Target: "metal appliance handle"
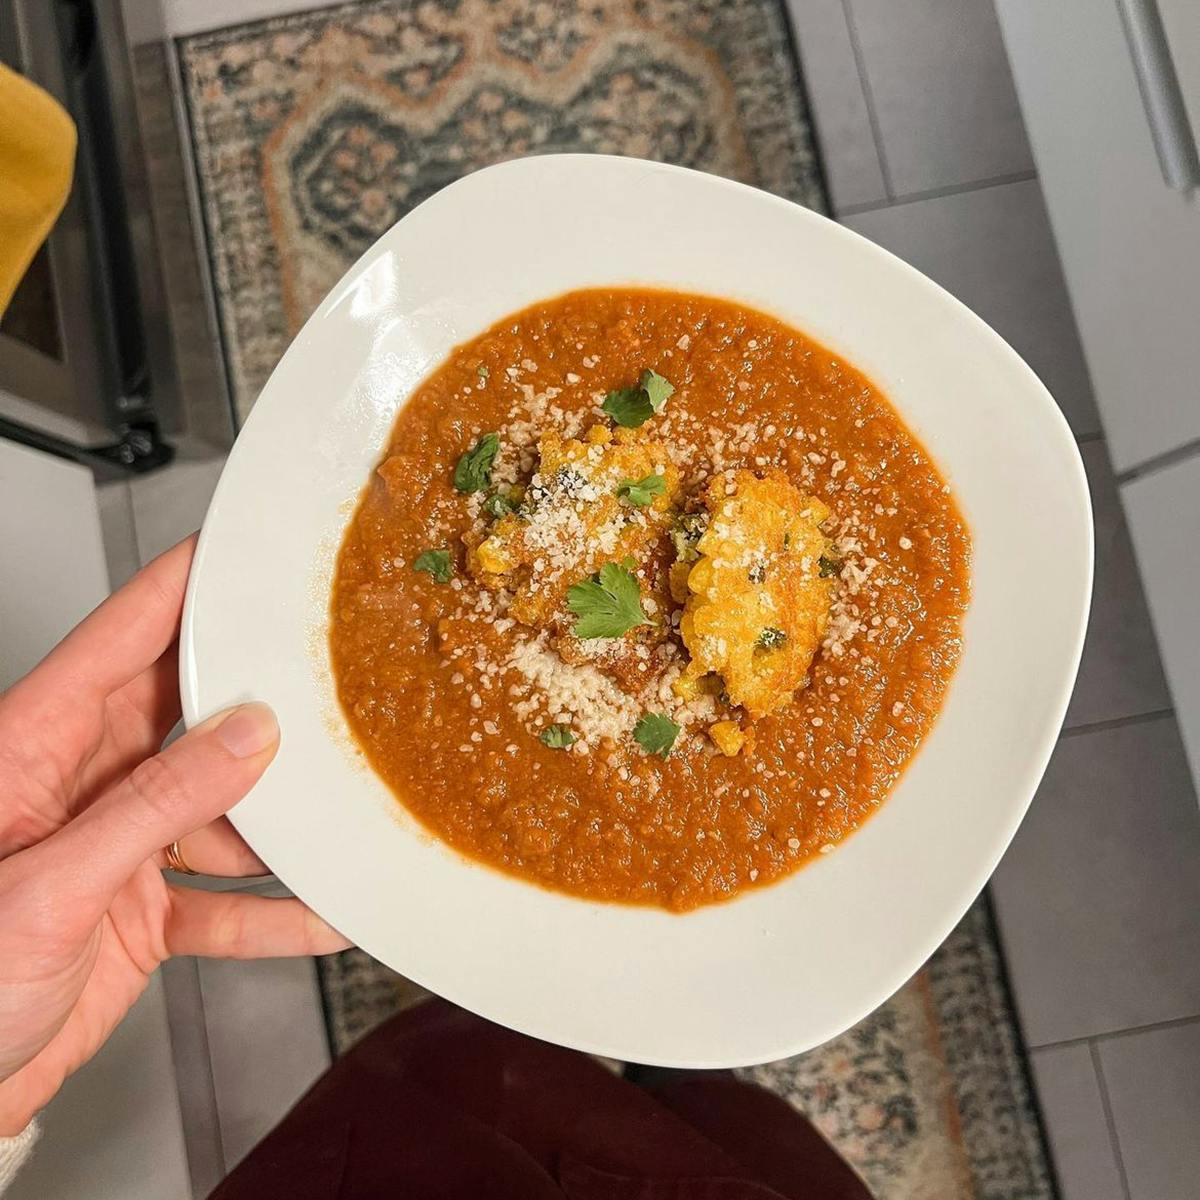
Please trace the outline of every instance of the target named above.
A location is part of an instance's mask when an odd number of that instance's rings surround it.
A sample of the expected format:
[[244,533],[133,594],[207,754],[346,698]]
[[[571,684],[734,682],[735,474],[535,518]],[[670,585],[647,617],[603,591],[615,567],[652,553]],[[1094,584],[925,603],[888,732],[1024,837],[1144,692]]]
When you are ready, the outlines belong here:
[[1116,0],[1163,178],[1170,188],[1186,193],[1200,185],[1200,158],[1195,137],[1183,102],[1166,35],[1156,0]]

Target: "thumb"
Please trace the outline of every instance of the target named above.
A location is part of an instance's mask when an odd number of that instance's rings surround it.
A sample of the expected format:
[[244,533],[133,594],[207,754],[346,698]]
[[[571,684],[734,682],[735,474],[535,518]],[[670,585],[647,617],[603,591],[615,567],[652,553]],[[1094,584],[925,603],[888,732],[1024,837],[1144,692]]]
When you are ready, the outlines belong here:
[[103,906],[143,862],[173,842],[211,822],[247,794],[275,755],[279,739],[278,725],[269,706],[256,702],[235,707],[200,723],[154,757],[145,760],[74,820],[36,849],[55,860],[53,866],[60,888],[71,893],[77,902],[95,901]]

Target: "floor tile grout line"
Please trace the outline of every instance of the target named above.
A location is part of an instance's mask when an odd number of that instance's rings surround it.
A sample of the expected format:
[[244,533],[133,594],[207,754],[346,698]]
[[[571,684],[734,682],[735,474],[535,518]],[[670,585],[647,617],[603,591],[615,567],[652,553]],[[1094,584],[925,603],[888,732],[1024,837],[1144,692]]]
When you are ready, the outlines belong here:
[[[201,1079],[191,1078],[190,1082],[203,1088],[204,1096],[216,1144],[215,1149],[220,1162],[222,1176],[227,1173],[224,1139],[212,1072],[211,1051],[207,1022],[204,1012],[203,987],[197,961],[194,956],[182,956],[177,960],[183,965],[179,969],[187,972],[189,985],[194,988],[194,994],[201,1010],[197,1036],[203,1047],[203,1067]],[[188,1161],[189,1176],[194,1188],[196,1181],[195,1145],[185,1124],[184,1132],[185,1154]],[[183,1080],[179,1076],[176,1054],[175,1033],[171,1026],[171,998],[168,990],[167,997],[167,1017],[171,1040],[172,1063],[176,1071],[176,1085],[177,1093]]]
[[[879,163],[888,204],[894,200],[895,193],[890,169],[884,149],[882,135],[878,120],[876,104],[865,63],[857,28],[851,9],[851,0],[840,0],[854,60],[864,98],[868,120]],[[855,209],[850,205],[844,212],[848,214]]]
[[[142,539],[138,530],[137,510],[133,494],[133,486],[134,480],[129,480],[128,485],[129,510],[132,527],[135,554],[140,567],[145,565],[145,555],[142,545]],[[171,464],[167,464],[162,470],[171,470]],[[144,475],[136,478],[144,478]]]
[[1099,1053],[1099,1047],[1094,1042],[1089,1044],[1089,1052],[1097,1082],[1111,1147],[1116,1164],[1125,1200],[1132,1200],[1132,1195],[1120,1145],[1119,1137],[1111,1104],[1111,1100]]
[[212,1054],[207,1019],[204,1008],[203,993],[203,985],[197,961],[193,956],[190,964],[201,1009],[201,1018],[199,1036],[203,1044],[207,1066],[205,1086],[209,1109],[216,1137],[217,1149],[222,1166],[228,1171],[225,1147],[225,1137],[212,1069]]
[[1145,723],[1170,717],[1174,715],[1175,710],[1171,707],[1143,713],[1082,724],[1064,728],[1060,731],[1059,740],[1072,737]]
[[938,188],[891,197],[886,202],[855,205],[849,205],[840,210],[839,215],[854,216],[925,201],[951,197],[1008,185],[1034,181],[1038,178],[1036,171],[1028,170],[950,185]]
[[918,202],[922,200],[943,198],[1004,185],[1033,181],[1038,178],[1036,170],[1032,168],[983,178],[907,194],[896,197],[894,204],[899,205]]
[[196,973],[196,980],[200,998],[203,1021],[202,1035],[207,1052],[209,1065],[208,1082],[211,1093],[214,1121],[223,1174],[226,1177],[232,1169],[226,1147],[226,1138],[221,1117],[221,1106],[217,1093],[215,1079],[212,1069],[211,1039],[209,1033],[208,1012],[204,997],[204,980],[199,970],[199,964],[193,957]]
[[1081,434],[1076,436],[1076,441],[1078,445],[1085,445],[1104,440],[1105,436],[1104,431],[1096,431],[1089,433]]
[[1195,438],[1170,450],[1151,457],[1122,471],[1116,473],[1115,478],[1120,486],[1174,466],[1200,455],[1200,438]]
[[134,555],[139,569],[145,565],[138,536],[136,515],[133,497],[133,481],[126,479],[124,488],[126,513],[130,534],[132,539]]
[[1200,1011],[1195,1014],[1154,1022],[1123,1029],[1085,1035],[1078,1037],[1043,1043],[1027,1043],[1027,1049],[1038,1052],[1076,1047],[1083,1045],[1097,1044],[1142,1034],[1163,1031],[1194,1025],[1200,1025]]

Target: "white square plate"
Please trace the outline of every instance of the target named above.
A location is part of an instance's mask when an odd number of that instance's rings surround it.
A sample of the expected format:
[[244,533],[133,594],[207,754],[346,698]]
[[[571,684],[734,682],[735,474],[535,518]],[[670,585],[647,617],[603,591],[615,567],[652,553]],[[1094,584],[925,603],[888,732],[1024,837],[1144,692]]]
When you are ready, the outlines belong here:
[[[507,162],[452,184],[405,217],[360,259],[309,320],[270,378],[230,456],[203,529],[189,587],[181,644],[183,706],[190,724],[231,703],[257,697],[276,708],[283,744],[267,775],[231,815],[238,829],[295,893],[371,954],[439,994],[500,1023],[555,1042],[627,1060],[694,1067],[766,1062],[813,1047],[852,1025],[896,990],[943,940],[985,883],[1026,810],[1056,739],[1079,659],[1091,588],[1092,534],[1087,488],[1074,440],[1048,392],[1009,346],[959,302],[903,262],[822,216],[740,184],[668,166],[626,159],[565,154]],[[333,692],[327,641],[329,583],[340,538],[401,405],[451,349],[515,310],[578,287],[647,284],[726,297],[765,310],[817,338],[881,386],[949,479],[973,533],[973,590],[961,662],[937,726],[881,811],[836,851],[771,887],[687,914],[588,902],[549,892],[469,862],[421,831],[356,753]]]

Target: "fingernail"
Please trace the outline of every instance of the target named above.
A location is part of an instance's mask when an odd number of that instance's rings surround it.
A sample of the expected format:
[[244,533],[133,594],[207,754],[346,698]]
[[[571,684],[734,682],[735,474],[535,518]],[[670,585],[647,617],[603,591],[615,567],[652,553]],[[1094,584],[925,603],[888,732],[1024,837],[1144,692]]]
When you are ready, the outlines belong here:
[[280,735],[276,719],[269,706],[259,701],[239,706],[214,730],[218,739],[236,758],[248,758],[260,753],[273,745]]

